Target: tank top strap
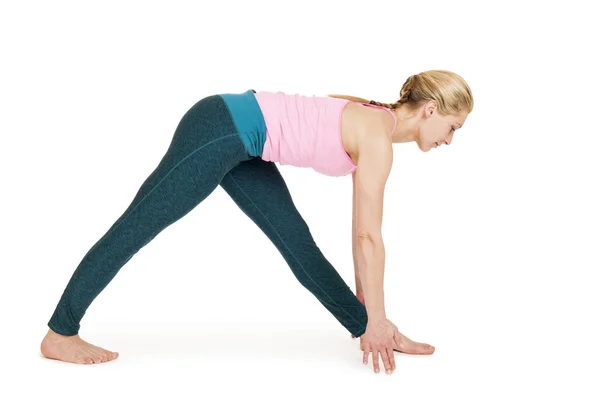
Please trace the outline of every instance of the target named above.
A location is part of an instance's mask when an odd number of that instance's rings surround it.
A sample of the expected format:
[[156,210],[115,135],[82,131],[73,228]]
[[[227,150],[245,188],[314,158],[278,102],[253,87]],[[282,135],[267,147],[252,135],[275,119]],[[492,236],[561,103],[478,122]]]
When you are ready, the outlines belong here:
[[361,104],[368,107],[378,108],[382,108],[386,110],[391,114],[394,119],[394,126],[391,133],[393,134],[395,132],[397,125],[397,118],[395,114],[392,110],[387,107],[373,104],[358,102]]

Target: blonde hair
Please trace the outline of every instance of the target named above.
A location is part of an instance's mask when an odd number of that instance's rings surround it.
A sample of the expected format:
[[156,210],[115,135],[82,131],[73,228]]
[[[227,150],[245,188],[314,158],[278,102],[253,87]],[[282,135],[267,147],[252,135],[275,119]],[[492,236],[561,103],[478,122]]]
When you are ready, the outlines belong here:
[[416,109],[428,101],[433,100],[437,102],[439,112],[443,115],[455,115],[465,111],[469,113],[473,110],[474,104],[472,93],[466,81],[459,75],[450,71],[444,70],[428,70],[415,75],[411,75],[405,82],[400,91],[400,97],[395,103],[383,103],[354,96],[340,95],[327,95],[331,97],[345,99],[356,102],[372,104],[386,107],[391,109],[395,109],[405,105],[410,109]]

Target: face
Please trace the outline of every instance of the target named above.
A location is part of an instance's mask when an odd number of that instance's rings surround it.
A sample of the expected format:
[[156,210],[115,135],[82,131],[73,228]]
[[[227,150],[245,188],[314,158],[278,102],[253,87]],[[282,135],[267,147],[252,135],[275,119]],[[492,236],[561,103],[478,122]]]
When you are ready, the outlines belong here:
[[457,115],[448,115],[444,116],[439,114],[436,101],[430,101],[423,107],[422,111],[424,114],[423,120],[419,128],[419,133],[416,140],[419,147],[422,151],[427,152],[433,148],[446,144],[450,144],[453,138],[454,132],[463,125],[468,115],[467,113],[461,113]]

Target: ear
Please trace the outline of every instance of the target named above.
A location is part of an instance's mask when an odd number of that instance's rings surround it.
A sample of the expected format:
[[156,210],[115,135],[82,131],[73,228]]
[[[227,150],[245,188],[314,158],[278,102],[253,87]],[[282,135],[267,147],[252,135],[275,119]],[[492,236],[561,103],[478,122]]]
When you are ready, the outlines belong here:
[[426,104],[425,108],[426,116],[428,117],[432,116],[435,111],[437,108],[437,103],[435,100],[431,100]]

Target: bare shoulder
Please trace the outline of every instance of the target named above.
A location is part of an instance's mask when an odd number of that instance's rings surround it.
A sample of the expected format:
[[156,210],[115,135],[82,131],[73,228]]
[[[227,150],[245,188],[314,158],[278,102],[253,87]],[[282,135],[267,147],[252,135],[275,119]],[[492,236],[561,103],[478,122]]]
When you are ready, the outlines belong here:
[[372,143],[373,139],[380,137],[389,141],[390,147],[392,144],[391,139],[387,133],[388,129],[382,119],[380,113],[388,113],[384,110],[370,107],[366,107],[356,102],[349,102],[344,108],[342,113],[341,136],[342,143],[346,151],[355,163],[358,164],[361,148]]

